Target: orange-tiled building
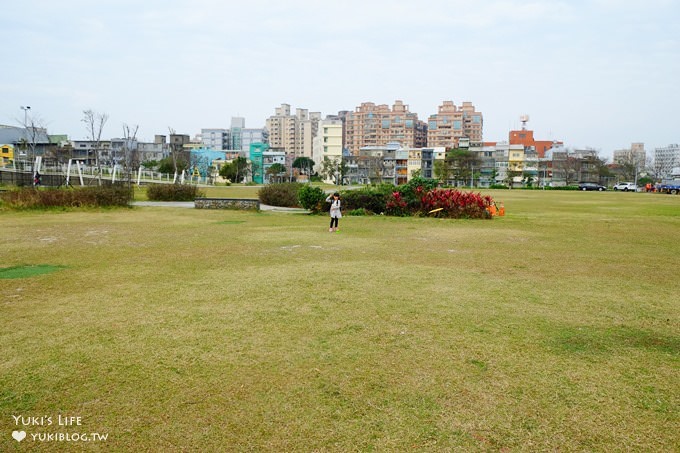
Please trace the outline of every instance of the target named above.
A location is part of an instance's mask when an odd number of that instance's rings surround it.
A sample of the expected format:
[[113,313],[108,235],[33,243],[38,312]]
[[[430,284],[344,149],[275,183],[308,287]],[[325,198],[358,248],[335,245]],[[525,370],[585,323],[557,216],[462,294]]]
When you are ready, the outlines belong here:
[[539,158],[543,158],[546,151],[556,145],[563,145],[563,142],[559,141],[545,140],[534,140],[534,131],[523,128],[522,130],[509,131],[509,145],[516,145],[520,144],[526,147],[534,147],[538,154]]

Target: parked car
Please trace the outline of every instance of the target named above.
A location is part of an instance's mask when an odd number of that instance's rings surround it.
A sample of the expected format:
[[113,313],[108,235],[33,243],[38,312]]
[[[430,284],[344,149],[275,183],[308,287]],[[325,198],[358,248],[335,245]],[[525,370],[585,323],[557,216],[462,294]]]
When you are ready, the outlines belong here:
[[608,189],[604,186],[596,183],[590,182],[583,182],[578,185],[579,190],[588,191],[604,191]]
[[629,191],[633,191],[633,192],[637,191],[637,186],[635,183],[631,182],[621,182],[613,186],[613,189],[617,191],[620,190],[625,192]]

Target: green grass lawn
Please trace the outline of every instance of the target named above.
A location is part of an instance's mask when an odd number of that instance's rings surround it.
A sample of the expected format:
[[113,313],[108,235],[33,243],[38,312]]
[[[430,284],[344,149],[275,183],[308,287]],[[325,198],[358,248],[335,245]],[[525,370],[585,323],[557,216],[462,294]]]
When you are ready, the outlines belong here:
[[[326,216],[160,208],[56,212],[0,212],[0,265],[19,278],[0,278],[0,451],[38,450],[189,451],[260,450],[285,451],[445,450],[677,451],[679,418],[680,197],[649,194],[509,191],[488,192],[506,206],[507,216],[489,221],[460,221],[422,218],[343,217],[337,234],[329,234]],[[40,442],[32,439],[32,433],[108,433],[106,442]],[[13,416],[52,417],[52,426],[16,426]],[[82,417],[78,427],[57,426],[59,414]],[[28,436],[20,444],[11,437],[13,430],[25,430]]]

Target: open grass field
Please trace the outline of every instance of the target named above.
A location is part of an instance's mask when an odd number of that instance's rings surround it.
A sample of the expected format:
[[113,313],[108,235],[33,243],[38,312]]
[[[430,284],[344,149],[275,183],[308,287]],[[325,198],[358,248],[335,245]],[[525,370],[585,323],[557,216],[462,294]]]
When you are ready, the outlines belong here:
[[[677,451],[680,447],[680,324],[680,197],[646,194],[559,192],[491,191],[492,196],[506,204],[507,216],[489,221],[460,221],[422,218],[343,217],[338,234],[327,233],[327,216],[158,208],[57,212],[0,212],[0,353],[0,451],[470,451]],[[106,441],[39,441],[38,433],[96,433],[109,435]],[[60,416],[80,417],[78,425],[59,426]],[[13,431],[27,432],[21,443],[12,438]]]

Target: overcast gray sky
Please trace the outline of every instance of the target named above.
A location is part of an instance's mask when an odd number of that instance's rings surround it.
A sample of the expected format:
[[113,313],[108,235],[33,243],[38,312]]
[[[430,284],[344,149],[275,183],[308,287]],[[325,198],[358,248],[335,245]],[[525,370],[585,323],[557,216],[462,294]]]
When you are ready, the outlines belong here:
[[228,127],[232,116],[245,116],[247,127],[260,127],[281,103],[327,114],[354,109],[363,101],[390,104],[400,98],[425,121],[443,100],[471,101],[484,116],[484,140],[506,141],[509,129],[520,127],[519,116],[528,113],[536,138],[562,140],[569,146],[598,148],[604,156],[633,142],[644,142],[648,150],[680,141],[680,2],[676,0],[476,0],[434,0],[422,1],[345,0],[341,1],[281,0],[219,1],[215,0],[77,1],[0,0],[3,20],[3,41],[0,51],[4,68],[0,75],[0,124],[14,124],[23,118],[22,104],[43,120],[50,133],[67,133],[72,140],[86,137],[81,111],[90,109],[110,115],[104,136],[121,137],[123,123],[140,125],[138,137],[151,140],[154,134],[166,134],[169,127],[193,136],[203,128]]

